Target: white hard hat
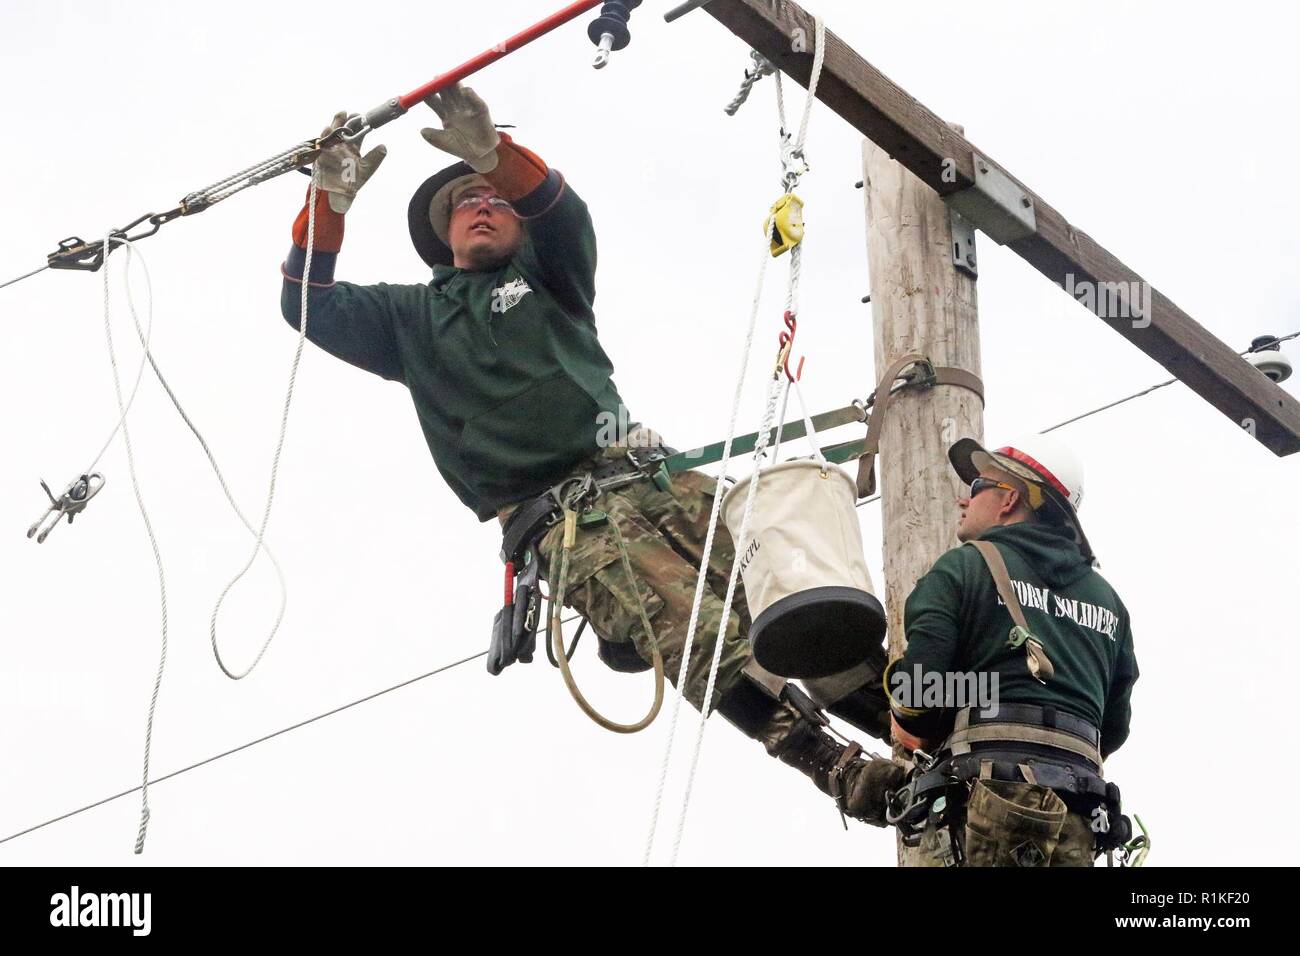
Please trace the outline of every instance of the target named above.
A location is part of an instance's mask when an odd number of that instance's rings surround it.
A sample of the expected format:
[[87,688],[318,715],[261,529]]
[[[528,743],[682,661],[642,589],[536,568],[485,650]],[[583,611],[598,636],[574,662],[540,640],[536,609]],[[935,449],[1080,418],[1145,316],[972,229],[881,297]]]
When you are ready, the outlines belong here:
[[1047,435],[1031,435],[991,451],[985,449],[973,439],[961,439],[949,449],[949,459],[962,481],[968,483],[978,477],[982,469],[991,468],[999,469],[1025,482],[1029,491],[1029,505],[1037,512],[1046,505],[1053,506],[1066,525],[1072,529],[1086,560],[1093,561],[1093,554],[1077,517],[1084,491],[1082,462],[1072,450],[1059,440]]

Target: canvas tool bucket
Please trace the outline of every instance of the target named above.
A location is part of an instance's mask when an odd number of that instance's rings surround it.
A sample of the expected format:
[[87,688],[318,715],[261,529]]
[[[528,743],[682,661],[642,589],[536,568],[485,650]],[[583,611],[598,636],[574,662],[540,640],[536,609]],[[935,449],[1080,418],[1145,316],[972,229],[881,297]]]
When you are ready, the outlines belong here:
[[[756,661],[767,670],[787,678],[819,678],[836,674],[872,659],[883,669],[886,619],[883,607],[874,595],[855,508],[856,485],[842,468],[807,459],[784,462],[762,469],[740,570],[752,619],[749,638]],[[728,490],[722,505],[723,520],[738,545],[752,475]]]

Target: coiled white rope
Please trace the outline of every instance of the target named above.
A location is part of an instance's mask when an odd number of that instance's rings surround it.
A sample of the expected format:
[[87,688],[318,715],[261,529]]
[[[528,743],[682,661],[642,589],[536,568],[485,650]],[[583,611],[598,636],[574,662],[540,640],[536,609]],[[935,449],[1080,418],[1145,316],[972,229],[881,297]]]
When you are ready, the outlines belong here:
[[[219,667],[230,679],[242,679],[254,669],[267,650],[282,621],[287,603],[287,587],[281,566],[264,539],[274,497],[280,459],[286,437],[288,416],[306,336],[308,305],[305,291],[301,298],[299,336],[290,373],[277,444],[273,457],[267,499],[260,526],[256,531],[236,502],[211,448],[164,377],[152,353],[153,295],[147,264],[129,240],[109,234],[105,240],[105,250],[111,250],[111,242],[127,247],[127,262],[124,277],[128,308],[144,352],[129,399],[124,399],[111,329],[110,262],[106,254],[103,283],[105,334],[120,419],[86,473],[94,468],[120,430],[123,437],[134,494],[153,552],[159,580],[161,624],[160,657],[149,705],[144,743],[141,816],[134,851],[142,854],[149,821],[148,786],[153,727],[168,650],[168,613],[165,572],[156,534],[146,508],[137,473],[127,419],[139,386],[146,360],[176,409],[201,446],[229,505],[255,540],[252,554],[242,570],[225,586],[214,608],[210,628],[211,645]],[[264,551],[275,569],[280,591],[280,606],[273,626],[255,658],[243,671],[234,674],[224,663],[217,644],[216,625],[221,605],[235,583],[243,577],[259,553]],[[130,264],[139,255],[149,296],[148,321],[142,329],[130,285]],[[304,283],[310,272],[313,249],[318,182],[314,173],[310,187]]]
[[[646,866],[650,862],[661,809],[682,696],[681,688],[689,672],[690,658],[722,501],[731,447],[737,425],[742,392],[759,311],[767,262],[771,258],[768,237],[765,232],[762,261],[756,287],[729,424],[696,586],[695,597],[675,688],[676,692],[643,861]],[[695,743],[690,763],[669,865],[675,865],[679,852],[720,660],[726,628],[734,598],[741,560],[748,541],[748,530],[770,431],[781,389],[779,374],[769,382],[762,421],[754,451],[755,473],[749,487],[718,632],[716,636]],[[815,44],[814,59],[800,131],[793,147],[795,155],[801,154],[806,140],[810,116],[824,62],[825,46],[825,28],[821,18],[815,18]],[[798,296],[800,246],[794,246],[787,289],[787,309],[793,312]],[[784,101],[779,70],[776,74],[778,107],[781,121],[784,159],[785,135]]]
[[[254,546],[244,566],[224,587],[214,607],[210,621],[210,640],[213,653],[219,667],[226,676],[233,680],[243,679],[257,666],[277,633],[285,610],[286,596],[283,586],[283,578],[277,563],[276,568],[282,584],[280,609],[275,622],[257,654],[245,669],[237,673],[228,668],[220,653],[217,635],[217,624],[222,604],[235,584],[246,574],[263,548],[266,529],[269,522],[277,484],[278,470],[287,432],[287,425],[299,367],[306,340],[310,280],[314,241],[318,172],[313,168],[308,198],[308,213],[305,256],[300,299],[299,333],[290,371],[281,417],[279,433],[272,459],[267,495],[261,522],[255,534]],[[251,532],[251,527],[237,507],[236,511]],[[227,498],[234,504],[227,490]]]

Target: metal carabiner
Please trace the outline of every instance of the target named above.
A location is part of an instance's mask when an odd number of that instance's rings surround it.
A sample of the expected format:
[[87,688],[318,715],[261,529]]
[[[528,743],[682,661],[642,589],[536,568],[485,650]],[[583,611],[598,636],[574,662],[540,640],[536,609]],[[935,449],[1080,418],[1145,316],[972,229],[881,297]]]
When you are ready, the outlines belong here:
[[[38,543],[43,543],[49,534],[66,514],[70,525],[75,516],[83,511],[89,502],[102,488],[105,482],[104,477],[98,473],[82,474],[71,483],[57,499],[43,479],[40,483],[50,500],[51,504],[39,519],[27,531],[27,538],[35,536]],[[42,528],[53,512],[55,518]]]

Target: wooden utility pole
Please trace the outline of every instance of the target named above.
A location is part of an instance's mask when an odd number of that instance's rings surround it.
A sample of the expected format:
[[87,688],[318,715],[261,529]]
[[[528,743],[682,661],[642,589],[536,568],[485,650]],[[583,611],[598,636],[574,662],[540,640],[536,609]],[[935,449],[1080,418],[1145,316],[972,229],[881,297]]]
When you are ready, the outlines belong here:
[[[1300,451],[1300,401],[1271,382],[1126,265],[950,126],[827,30],[824,67],[817,93],[818,99],[886,151],[935,192],[963,211],[972,223],[1096,313],[1110,327],[1165,368],[1241,428],[1280,457]],[[714,0],[702,9],[793,79],[807,86],[812,64],[813,18],[794,0]],[[1130,301],[1116,311],[1109,293],[1079,296],[1075,289],[1100,291],[1138,289],[1139,315]],[[1188,130],[1187,142],[1195,142],[1200,131]],[[1062,129],[1061,141],[1074,133]]]
[[[937,366],[955,367],[980,375],[980,352],[975,278],[954,265],[954,240],[948,208],[939,195],[868,139],[862,144],[876,375],[881,374],[901,356],[914,351],[928,357]],[[951,385],[897,392],[884,416],[877,467],[883,517],[884,586],[891,659],[901,656],[906,646],[903,627],[904,602],[916,582],[943,553],[955,545],[956,498],[961,485],[947,460],[947,448],[960,437],[983,438],[983,402],[973,391]],[[899,865],[910,865],[915,854],[899,845]],[[974,264],[974,246],[961,250]]]

